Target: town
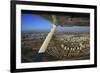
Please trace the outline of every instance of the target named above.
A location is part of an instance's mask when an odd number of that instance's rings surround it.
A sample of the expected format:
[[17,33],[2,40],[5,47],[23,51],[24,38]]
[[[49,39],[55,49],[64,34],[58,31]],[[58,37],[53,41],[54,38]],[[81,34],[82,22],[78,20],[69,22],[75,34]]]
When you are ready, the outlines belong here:
[[[90,59],[90,37],[89,32],[55,32],[55,33],[48,46],[44,56],[44,60],[42,61],[49,61],[64,60],[83,60]],[[21,41],[22,41],[21,45],[22,51],[22,62],[31,62],[34,57],[35,57],[39,50],[46,37],[48,33],[49,32],[22,32]]]

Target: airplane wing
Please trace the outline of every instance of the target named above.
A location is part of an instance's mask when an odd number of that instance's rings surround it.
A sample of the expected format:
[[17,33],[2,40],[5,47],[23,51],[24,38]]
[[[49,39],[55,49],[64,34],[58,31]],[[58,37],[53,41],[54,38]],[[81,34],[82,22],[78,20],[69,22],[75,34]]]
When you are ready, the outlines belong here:
[[[90,24],[90,15],[86,13],[81,14],[79,13],[72,13],[64,15],[54,14],[56,16],[57,24],[57,25],[64,26],[89,26]],[[40,16],[47,20],[51,21],[52,22],[53,22],[52,15],[53,14],[40,14]]]

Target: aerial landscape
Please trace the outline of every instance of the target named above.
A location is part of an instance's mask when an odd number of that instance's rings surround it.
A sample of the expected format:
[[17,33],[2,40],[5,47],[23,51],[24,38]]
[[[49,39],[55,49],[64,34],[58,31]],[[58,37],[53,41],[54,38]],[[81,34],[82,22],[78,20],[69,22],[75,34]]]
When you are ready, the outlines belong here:
[[[71,14],[61,15],[57,16],[57,24],[58,24],[54,32],[54,35],[53,33],[49,43],[48,44],[46,49],[44,53],[43,60],[39,61],[41,62],[56,61],[66,61],[81,60],[85,60],[90,59],[90,31],[89,18],[89,14],[77,14],[73,13],[70,15]],[[51,30],[52,26],[52,22],[51,19],[46,18],[51,15],[49,14],[31,14],[22,12],[21,19],[22,23],[21,21],[22,26],[21,29],[21,61],[22,63],[33,62],[33,60],[39,52],[40,49]],[[74,16],[71,16],[72,15]]]

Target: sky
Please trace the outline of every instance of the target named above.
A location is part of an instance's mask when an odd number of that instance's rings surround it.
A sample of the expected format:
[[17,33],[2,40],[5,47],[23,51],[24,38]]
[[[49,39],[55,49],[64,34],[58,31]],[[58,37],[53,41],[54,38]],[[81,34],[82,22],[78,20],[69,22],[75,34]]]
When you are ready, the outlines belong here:
[[[44,32],[48,31],[46,32],[50,31],[50,30],[52,27],[52,23],[48,20],[47,20],[40,16],[35,14],[28,14],[22,13],[21,16],[21,30],[24,31],[29,31],[40,32]],[[63,32],[67,31],[65,32],[89,32],[90,29],[89,26],[72,26],[74,27],[68,26],[64,27],[58,26],[56,30],[56,31],[60,32],[64,31]]]

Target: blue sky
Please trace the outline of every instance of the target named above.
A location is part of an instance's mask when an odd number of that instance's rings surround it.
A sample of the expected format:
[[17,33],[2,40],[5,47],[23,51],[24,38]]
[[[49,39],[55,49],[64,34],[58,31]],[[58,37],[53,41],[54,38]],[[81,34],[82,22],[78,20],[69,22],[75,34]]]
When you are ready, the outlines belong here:
[[[48,20],[45,19],[38,15],[32,14],[21,14],[21,22],[22,26],[21,27],[22,31],[34,31],[41,32],[46,31],[50,31],[50,30],[52,27],[52,23]],[[56,31],[63,32],[61,31],[72,32],[89,32],[90,28],[87,26],[78,26],[68,27],[64,27],[58,26]]]
[[41,17],[37,15],[31,14],[23,14],[21,15],[22,19],[21,17],[22,21],[22,31],[43,31],[48,30],[49,31],[50,30],[52,26],[50,21],[46,20]]

